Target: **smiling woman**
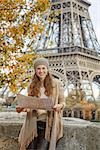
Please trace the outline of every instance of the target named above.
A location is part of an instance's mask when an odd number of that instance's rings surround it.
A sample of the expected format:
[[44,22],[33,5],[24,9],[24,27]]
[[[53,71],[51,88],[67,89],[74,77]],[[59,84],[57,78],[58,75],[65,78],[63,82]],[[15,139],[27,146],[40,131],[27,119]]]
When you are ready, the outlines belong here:
[[49,64],[47,60],[43,58],[38,58],[40,59],[36,59],[34,63],[34,67],[36,74],[40,79],[42,82],[43,85],[43,80],[44,80],[48,73]]
[[[46,101],[48,99],[52,101],[53,105],[52,109],[51,110],[43,109],[38,109],[34,108],[30,109],[24,108],[26,109],[18,108],[22,111],[18,110],[19,112],[24,111],[28,112],[27,113],[25,122],[23,125],[19,136],[20,150],[45,150],[55,150],[57,141],[62,137],[63,137],[63,132],[62,113],[63,109],[65,105],[64,96],[64,92],[62,87],[57,79],[53,78],[49,71],[49,63],[47,59],[45,58],[38,58],[34,60],[34,68],[35,72],[32,78],[31,84],[30,84],[28,92],[28,96],[33,96],[31,97],[43,99]],[[41,105],[40,102],[39,105]]]
[[39,65],[36,69],[36,73],[39,78],[42,80],[40,81],[44,80],[48,72],[47,69],[47,67],[43,65]]

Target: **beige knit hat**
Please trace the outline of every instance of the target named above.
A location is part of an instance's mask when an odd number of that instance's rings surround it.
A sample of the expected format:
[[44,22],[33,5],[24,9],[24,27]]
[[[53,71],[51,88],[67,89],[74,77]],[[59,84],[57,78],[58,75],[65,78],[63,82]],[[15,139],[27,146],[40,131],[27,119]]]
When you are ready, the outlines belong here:
[[34,69],[38,68],[36,67],[40,65],[44,65],[48,68],[49,68],[49,64],[48,59],[41,57],[40,58],[36,58],[34,61]]

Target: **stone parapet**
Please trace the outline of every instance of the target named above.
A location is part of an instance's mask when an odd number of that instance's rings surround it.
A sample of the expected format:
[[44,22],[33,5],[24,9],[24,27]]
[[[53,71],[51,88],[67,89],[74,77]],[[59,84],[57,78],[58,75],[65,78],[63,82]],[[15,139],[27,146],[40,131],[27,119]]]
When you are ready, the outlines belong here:
[[96,123],[95,121],[95,123],[88,121],[83,120],[76,118],[64,118],[64,136],[58,143],[57,150],[100,150],[100,123]]
[[[60,140],[58,142],[57,146],[57,150],[100,150],[100,123],[92,122],[83,120],[76,118],[71,118],[65,117],[63,118],[64,122],[64,137]],[[19,114],[15,112],[11,112],[5,113],[1,112],[0,115],[0,150],[19,150],[18,139],[18,135],[20,131],[23,121],[24,121],[25,113],[21,113]]]

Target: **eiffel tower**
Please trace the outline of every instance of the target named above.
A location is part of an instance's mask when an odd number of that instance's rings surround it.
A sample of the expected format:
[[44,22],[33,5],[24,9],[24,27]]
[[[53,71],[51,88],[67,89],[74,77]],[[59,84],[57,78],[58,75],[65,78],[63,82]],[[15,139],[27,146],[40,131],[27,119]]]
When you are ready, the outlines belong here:
[[[48,25],[44,34],[41,38],[42,39],[40,47],[42,47],[42,49],[38,48],[37,53],[41,54],[45,54],[48,59],[49,59],[50,65],[50,69],[52,74],[61,81],[64,88],[67,89],[68,93],[75,89],[81,89],[85,91],[87,100],[95,101],[95,97],[94,96],[92,83],[95,82],[98,86],[100,91],[100,46],[97,40],[96,36],[91,20],[88,9],[91,4],[86,0],[52,0],[51,3],[51,13],[50,15],[51,19]],[[47,36],[43,36],[47,34],[49,35]]]

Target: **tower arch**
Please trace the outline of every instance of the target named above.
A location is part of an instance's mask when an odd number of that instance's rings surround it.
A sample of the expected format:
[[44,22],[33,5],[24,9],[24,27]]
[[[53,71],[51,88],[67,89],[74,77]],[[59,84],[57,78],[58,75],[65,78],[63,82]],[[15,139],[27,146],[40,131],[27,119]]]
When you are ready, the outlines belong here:
[[65,77],[64,79],[64,76],[60,73],[57,71],[53,69],[49,71],[51,72],[50,73],[56,78],[59,79],[59,80],[61,83],[64,89],[64,91],[67,87],[67,81]]

